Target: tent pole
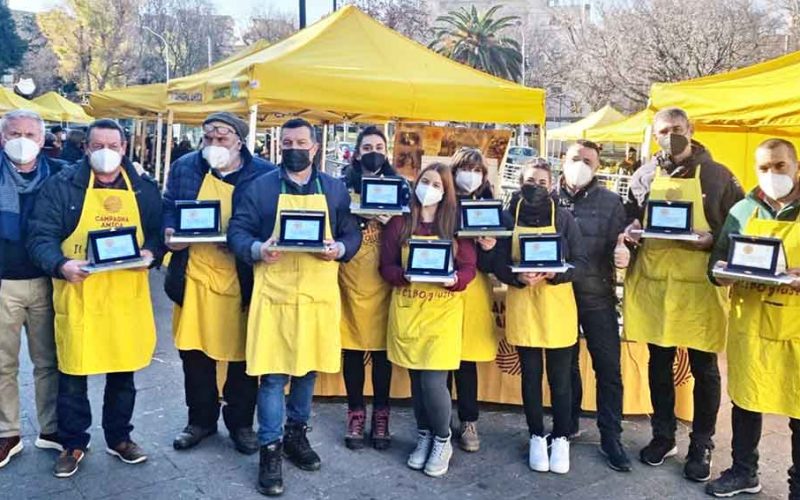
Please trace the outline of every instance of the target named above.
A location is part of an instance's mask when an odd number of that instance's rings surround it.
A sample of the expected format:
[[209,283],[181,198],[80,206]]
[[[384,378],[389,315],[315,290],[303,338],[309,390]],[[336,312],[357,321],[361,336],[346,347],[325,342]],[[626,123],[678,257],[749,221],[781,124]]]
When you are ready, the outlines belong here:
[[157,116],[157,121],[156,142],[155,165],[155,178],[157,183],[161,182],[160,176],[161,172],[161,168],[162,162],[161,162],[163,126],[163,115],[159,112]]
[[276,151],[277,140],[276,135],[276,127],[272,126],[270,129],[271,132],[270,137],[270,161],[277,164]]
[[164,179],[162,191],[165,191],[167,186],[167,180],[169,175],[172,149],[172,140],[171,140],[174,117],[173,111],[168,109],[167,118],[167,138],[164,162]]
[[146,118],[142,120],[142,124],[140,138],[140,148],[139,161],[143,168],[145,167],[147,155],[146,152],[147,123]]
[[653,129],[652,125],[648,125],[645,130],[644,133],[643,143],[641,147],[641,158],[643,163],[649,160],[651,155],[650,149],[652,140]]
[[255,149],[256,138],[257,120],[258,104],[250,106],[249,111],[249,124],[250,132],[247,139],[247,146],[249,150],[253,153]]
[[322,156],[321,160],[320,171],[326,172],[327,156],[328,134],[328,123],[324,122],[323,126],[322,149]]
[[539,142],[539,146],[540,156],[544,151],[544,157],[547,158],[547,147],[548,145],[546,137],[546,130],[543,122],[539,128],[540,133]]
[[131,135],[129,139],[128,146],[128,156],[131,161],[133,161],[134,154],[135,150],[135,143],[137,135],[139,124],[139,120],[135,119],[133,121],[133,126],[131,130]]

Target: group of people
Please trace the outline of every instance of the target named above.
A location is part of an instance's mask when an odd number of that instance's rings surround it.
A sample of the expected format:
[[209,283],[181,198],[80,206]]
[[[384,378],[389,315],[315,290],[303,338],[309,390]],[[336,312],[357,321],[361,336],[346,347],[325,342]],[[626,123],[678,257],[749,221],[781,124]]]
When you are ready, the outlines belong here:
[[[662,151],[635,172],[625,201],[597,181],[601,148],[586,140],[570,145],[557,180],[546,160],[531,161],[520,171],[519,186],[502,217],[511,238],[458,237],[460,201],[496,198],[481,151],[463,147],[449,162],[428,164],[401,193],[410,210],[404,216],[355,216],[350,203],[359,200],[362,176],[396,176],[387,154],[387,137],[374,126],[360,131],[351,165],[340,180],[317,170],[314,160],[320,147],[312,124],[292,118],[280,128],[281,163],[277,166],[252,155],[245,146],[249,125],[230,113],[214,113],[203,122],[203,146],[173,163],[163,197],[153,179],[138,173],[126,156],[125,131],[113,120],[99,120],[88,126],[85,156],[69,166],[42,153],[45,131],[41,117],[28,111],[9,112],[0,124],[0,233],[2,272],[0,292],[0,468],[21,451],[18,379],[21,328],[24,324],[34,371],[39,430],[35,446],[60,450],[53,472],[58,477],[72,477],[89,447],[91,414],[87,391],[88,375],[106,374],[102,424],[108,453],[128,464],[144,462],[148,455],[131,437],[135,397],[134,373],[149,364],[157,339],[146,269],[86,273],[87,236],[91,230],[134,225],[141,254],[157,263],[171,251],[164,288],[174,305],[172,331],[184,372],[187,424],[172,442],[176,450],[189,450],[217,431],[220,411],[234,447],[243,454],[260,454],[257,490],[272,497],[283,493],[283,457],[303,470],[319,470],[322,460],[306,439],[317,373],[343,373],[347,396],[344,442],[349,449],[390,447],[390,390],[393,365],[408,369],[418,437],[406,465],[435,478],[447,473],[455,442],[466,453],[480,450],[477,362],[493,361],[497,350],[491,275],[506,285],[506,340],[520,355],[523,406],[530,436],[528,464],[533,471],[566,474],[570,468],[570,440],[579,434],[581,395],[578,334],[583,332],[597,379],[597,423],[601,436],[600,452],[615,472],[633,468],[621,440],[623,391],[616,289],[616,270],[627,268],[624,307],[625,338],[648,343],[653,438],[639,453],[640,461],[655,467],[677,453],[672,366],[677,348],[687,347],[695,383],[692,431],[684,468],[686,479],[710,481],[713,438],[722,391],[717,356],[727,345],[729,389],[733,403],[733,465],[706,487],[715,497],[760,492],[757,451],[763,412],[788,416],[792,433],[791,499],[800,498],[800,327],[795,314],[800,286],[800,193],[797,154],[792,144],[775,138],[759,145],[754,161],[760,184],[745,196],[734,176],[694,139],[687,113],[673,108],[656,113],[653,132]],[[710,269],[727,258],[728,234],[780,237],[786,250],[792,285],[769,287],[715,279]],[[218,200],[226,244],[185,244],[174,238],[179,216],[176,201]],[[695,242],[641,239],[650,200],[692,202]],[[452,245],[453,277],[443,285],[410,281],[406,275],[410,239],[446,240]],[[323,253],[276,252],[282,211],[325,212]],[[559,235],[569,270],[561,273],[512,272],[519,259],[521,235]],[[373,394],[368,434],[364,389],[366,356],[370,357]],[[545,428],[542,387],[545,370],[551,394],[553,429]],[[451,430],[452,399],[456,398],[459,426]],[[219,394],[217,367],[225,365],[224,386]]]

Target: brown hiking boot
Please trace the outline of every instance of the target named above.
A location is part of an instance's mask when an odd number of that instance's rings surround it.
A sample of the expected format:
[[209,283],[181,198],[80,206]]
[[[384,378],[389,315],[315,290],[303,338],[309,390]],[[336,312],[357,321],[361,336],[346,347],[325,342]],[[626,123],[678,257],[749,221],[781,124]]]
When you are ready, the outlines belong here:
[[346,447],[353,450],[364,448],[364,433],[366,416],[366,412],[362,407],[361,409],[351,410],[348,409],[347,414],[347,432],[345,438]]
[[480,440],[478,434],[476,422],[462,422],[460,428],[458,444],[461,449],[468,452],[477,452],[480,448]]
[[373,408],[371,428],[371,438],[372,446],[377,450],[384,450],[390,447],[391,443],[391,435],[389,429],[390,407],[384,407],[382,408]]

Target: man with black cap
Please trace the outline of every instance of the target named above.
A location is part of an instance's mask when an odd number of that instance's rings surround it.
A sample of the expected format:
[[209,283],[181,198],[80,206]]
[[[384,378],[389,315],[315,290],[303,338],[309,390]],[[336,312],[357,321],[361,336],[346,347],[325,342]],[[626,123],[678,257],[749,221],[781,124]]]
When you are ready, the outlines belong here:
[[203,148],[179,158],[171,168],[164,197],[164,230],[166,243],[173,252],[165,283],[165,292],[175,304],[173,319],[174,340],[183,363],[186,403],[188,407],[188,424],[172,443],[176,450],[189,449],[216,432],[220,409],[216,372],[218,361],[227,361],[227,375],[222,395],[226,403],[222,410],[224,420],[236,449],[246,455],[258,452],[258,443],[252,427],[258,381],[245,373],[245,356],[246,312],[252,289],[252,268],[236,259],[224,244],[197,243],[192,245],[172,243],[171,239],[178,225],[177,200],[216,200],[220,202],[221,230],[225,231],[237,200],[234,187],[246,187],[251,181],[276,168],[272,164],[253,156],[244,144],[249,132],[248,124],[231,113],[215,113],[208,116],[203,125]]

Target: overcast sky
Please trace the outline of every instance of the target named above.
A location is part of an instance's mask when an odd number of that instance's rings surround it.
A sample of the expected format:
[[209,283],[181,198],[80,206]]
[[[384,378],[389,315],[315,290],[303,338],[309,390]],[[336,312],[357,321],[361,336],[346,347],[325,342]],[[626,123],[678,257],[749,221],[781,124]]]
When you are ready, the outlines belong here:
[[[235,2],[228,0],[211,0],[220,13],[232,16],[240,26],[245,24],[253,12],[261,12],[270,8],[287,12],[297,16],[299,0],[239,0]],[[46,10],[65,3],[64,0],[9,0],[10,9],[32,11],[36,12]],[[308,24],[312,23],[332,10],[333,0],[306,0]],[[339,0],[340,4],[344,2]]]

